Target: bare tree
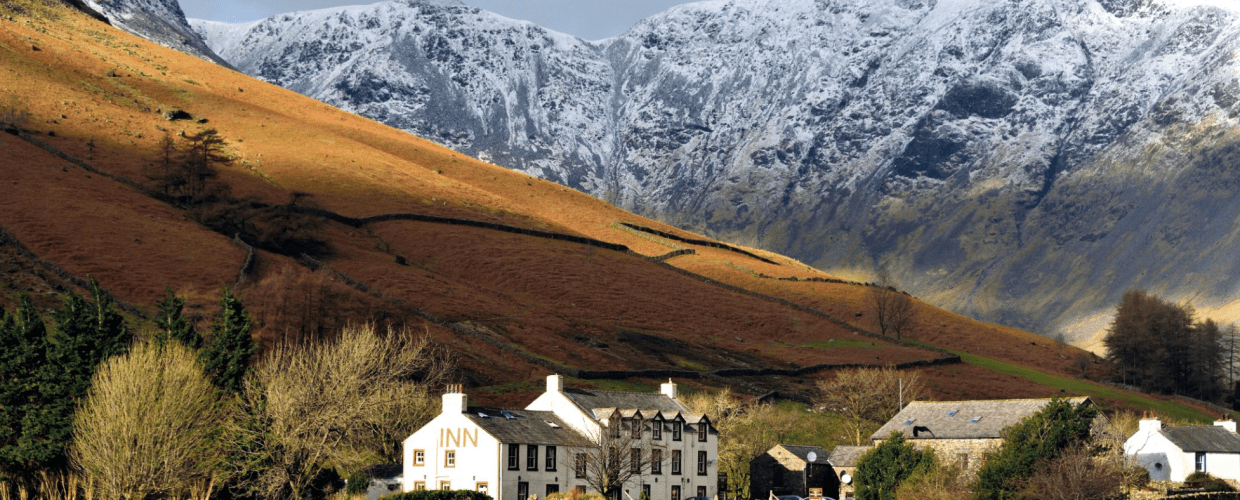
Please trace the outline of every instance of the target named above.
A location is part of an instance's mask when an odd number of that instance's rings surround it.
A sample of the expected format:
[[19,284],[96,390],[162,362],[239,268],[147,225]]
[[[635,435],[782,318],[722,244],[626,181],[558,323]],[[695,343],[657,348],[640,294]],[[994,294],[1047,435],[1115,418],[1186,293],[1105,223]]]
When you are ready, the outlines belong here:
[[626,483],[631,479],[651,472],[652,460],[667,461],[671,459],[671,452],[663,446],[654,446],[644,432],[634,432],[632,427],[637,426],[639,431],[645,419],[624,419],[617,413],[610,417],[606,426],[600,428],[599,434],[574,446],[574,471],[577,477],[583,479],[596,491],[611,499],[618,499]]
[[1104,422],[1100,430],[1094,434],[1093,442],[1096,447],[1097,461],[1105,465],[1108,470],[1116,470],[1126,494],[1131,488],[1142,485],[1150,479],[1148,472],[1136,462],[1136,455],[1128,455],[1124,447],[1127,440],[1139,429],[1139,419],[1135,414],[1126,412],[1117,412]]
[[430,420],[439,411],[437,398],[431,396],[429,388],[447,380],[454,371],[449,358],[425,336],[417,337],[406,331],[389,331],[383,336],[372,326],[346,328],[337,340],[315,344],[286,344],[277,347],[246,381],[241,403],[246,416],[234,429],[242,469],[237,473],[253,478],[246,486],[259,496],[305,498],[311,481],[329,464],[345,471],[356,470],[374,460],[396,460],[401,438]]
[[1077,500],[1113,498],[1120,488],[1122,480],[1121,470],[1109,462],[1095,460],[1087,446],[1072,446],[1056,458],[1044,463],[1030,479],[1025,494],[1030,498],[1042,498],[1050,500]]
[[914,311],[912,299],[907,295],[897,290],[893,279],[888,269],[884,268],[879,271],[876,284],[871,288],[871,301],[874,307],[877,323],[881,334],[885,336],[892,334],[898,339],[912,327]]
[[138,344],[128,354],[110,359],[97,371],[87,399],[75,416],[71,461],[103,498],[140,499],[150,496],[206,498],[225,476],[222,468],[223,450],[217,440],[227,416],[212,384],[207,380],[189,348],[174,342],[158,347],[151,344]]
[[16,95],[9,95],[3,104],[0,104],[0,129],[16,132],[21,130],[30,120],[31,115],[28,109]]
[[718,434],[718,455],[719,471],[727,474],[729,490],[740,499],[749,496],[751,480],[750,462],[778,444],[784,442],[792,430],[796,414],[789,412],[781,411],[771,405],[749,400],[740,400],[728,388],[718,392],[699,392],[686,398],[685,403],[694,411],[709,415]]
[[883,423],[898,413],[902,405],[925,396],[924,384],[917,372],[904,372],[890,368],[863,368],[839,371],[834,378],[821,380],[817,384],[818,393],[814,404],[821,410],[840,414],[846,416],[848,429],[854,433],[856,445],[862,445],[862,430],[870,425]]

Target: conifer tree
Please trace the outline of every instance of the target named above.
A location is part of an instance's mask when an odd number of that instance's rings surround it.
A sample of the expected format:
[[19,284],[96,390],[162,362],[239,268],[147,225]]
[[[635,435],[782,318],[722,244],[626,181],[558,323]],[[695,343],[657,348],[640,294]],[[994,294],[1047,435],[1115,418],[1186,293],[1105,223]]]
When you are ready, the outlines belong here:
[[194,350],[202,346],[203,340],[200,334],[195,330],[194,326],[183,314],[185,300],[174,295],[170,287],[166,287],[165,293],[162,299],[155,303],[159,310],[154,320],[158,330],[156,334],[156,345],[162,345],[168,339],[175,340]]
[[12,314],[0,309],[0,477],[21,478],[39,466],[41,453],[37,450],[36,442],[28,432],[26,418],[31,406],[39,401],[37,371],[39,367],[46,365],[47,339],[46,330],[29,297],[22,293],[18,310]]
[[241,389],[244,376],[248,370],[250,360],[256,348],[250,334],[251,320],[240,300],[226,287],[222,294],[220,315],[213,324],[209,346],[200,355],[206,374],[217,387],[226,392],[236,395]]

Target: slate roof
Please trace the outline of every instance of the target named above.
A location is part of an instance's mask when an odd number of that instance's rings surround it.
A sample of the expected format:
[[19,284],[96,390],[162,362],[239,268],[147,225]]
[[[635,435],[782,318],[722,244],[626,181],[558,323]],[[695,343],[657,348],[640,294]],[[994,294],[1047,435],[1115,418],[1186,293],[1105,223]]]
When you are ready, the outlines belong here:
[[588,414],[594,414],[593,409],[634,409],[639,410],[648,418],[652,416],[657,412],[690,412],[687,407],[675,400],[661,393],[648,393],[609,391],[598,391],[574,388],[565,388],[562,393]]
[[1161,429],[1160,433],[1182,450],[1189,452],[1231,453],[1240,453],[1240,435],[1218,426],[1168,426]]
[[828,460],[831,465],[835,467],[856,467],[858,462],[862,455],[873,448],[870,446],[837,446],[831,453]]
[[[907,439],[980,439],[999,438],[1003,429],[1039,411],[1049,403],[1052,399],[1016,399],[1004,400],[938,402],[918,401],[912,402],[872,435],[870,439],[885,439],[892,431],[900,431]],[[1089,400],[1087,396],[1066,399],[1075,405]],[[914,438],[915,427],[918,434]]]
[[829,465],[828,456],[831,454],[826,450],[820,447],[799,445],[790,445],[782,444],[777,446],[782,447],[805,462],[810,463],[808,459],[808,454],[813,451],[816,455],[816,459],[811,463],[818,464]]
[[[482,407],[469,407],[464,415],[469,419],[501,442],[507,444],[559,445],[568,446],[579,445],[588,439],[575,431],[566,423],[552,412]],[[507,418],[504,413],[512,416],[514,418]]]

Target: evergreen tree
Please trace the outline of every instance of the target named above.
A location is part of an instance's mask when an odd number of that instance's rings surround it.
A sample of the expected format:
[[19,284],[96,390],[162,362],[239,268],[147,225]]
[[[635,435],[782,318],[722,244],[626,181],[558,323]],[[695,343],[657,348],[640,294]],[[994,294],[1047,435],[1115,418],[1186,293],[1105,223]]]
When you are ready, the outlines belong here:
[[85,396],[96,368],[100,363],[110,357],[125,353],[132,339],[124,318],[117,312],[115,303],[108,291],[101,288],[96,280],[90,278],[89,285],[92,302],[87,302],[83,297],[71,292],[64,300],[63,306],[55,312],[54,316],[57,326],[52,336],[51,359],[62,376],[66,389],[65,396],[75,399]]
[[857,464],[856,475],[856,492],[858,500],[895,500],[896,491],[900,484],[915,473],[930,470],[934,464],[934,456],[931,450],[917,451],[907,442],[902,433],[895,431],[883,442],[861,457]]
[[155,303],[159,309],[154,320],[158,329],[155,340],[157,345],[163,345],[166,340],[170,339],[178,341],[190,348],[197,349],[202,346],[203,340],[200,334],[195,330],[194,326],[183,314],[185,300],[174,295],[170,287],[166,287],[164,297]]
[[240,300],[225,287],[221,300],[221,314],[213,324],[209,346],[200,354],[206,374],[219,389],[236,395],[241,389],[243,379],[248,369],[250,360],[256,349],[250,334],[251,321]]
[[978,500],[1004,499],[1015,498],[1023,486],[1035,474],[1035,467],[1039,462],[1053,460],[1071,445],[1083,442],[1089,438],[1093,420],[1097,414],[1097,408],[1087,404],[1073,405],[1069,401],[1055,399],[1040,411],[1003,430],[1004,442],[997,452],[990,456],[979,470],[975,489]]
[[21,481],[30,481],[35,471],[44,468],[62,455],[63,449],[50,440],[47,431],[54,422],[47,422],[47,412],[39,410],[46,402],[43,384],[48,364],[47,356],[49,347],[46,327],[29,297],[22,293],[18,310],[14,313],[0,312],[0,475]]

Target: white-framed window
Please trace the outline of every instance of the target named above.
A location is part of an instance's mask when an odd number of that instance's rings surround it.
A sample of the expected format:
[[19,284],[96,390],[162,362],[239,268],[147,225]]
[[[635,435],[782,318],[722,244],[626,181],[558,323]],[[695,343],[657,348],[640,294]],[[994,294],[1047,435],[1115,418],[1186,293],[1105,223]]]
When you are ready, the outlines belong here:
[[656,417],[652,422],[652,440],[662,440],[663,421],[661,418]]
[[534,471],[538,470],[538,445],[527,445],[527,470]]
[[[698,457],[697,474],[702,476],[707,475],[708,462],[707,455],[707,451],[698,451]],[[704,496],[703,494],[698,496]]]
[[517,500],[528,500],[529,496],[529,482],[517,482]]
[[487,482],[478,482],[476,486],[476,491],[483,494],[489,494],[489,486]]
[[708,438],[708,426],[705,419],[698,424],[698,442],[707,442]]
[[681,450],[672,450],[671,455],[671,475],[681,475],[681,466],[682,454]]
[[651,473],[657,475],[662,473],[663,449],[653,449],[651,452]]
[[451,490],[451,485],[450,481],[441,481],[440,484],[440,490],[447,491]]
[[681,441],[682,427],[682,422],[678,421],[672,421],[672,437],[673,441]]
[[671,488],[671,500],[681,500],[681,487],[678,485],[672,485]]
[[426,489],[426,483],[423,481],[415,481],[414,486],[414,491],[425,491]]
[[455,467],[456,457],[455,450],[445,450],[444,467],[447,468]]
[[1196,452],[1195,457],[1195,470],[1199,472],[1206,472],[1207,468],[1206,457],[1206,452]]
[[556,446],[546,446],[545,455],[546,453],[544,471],[557,471],[557,450]]

